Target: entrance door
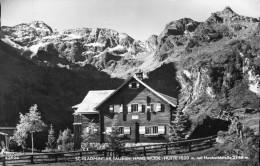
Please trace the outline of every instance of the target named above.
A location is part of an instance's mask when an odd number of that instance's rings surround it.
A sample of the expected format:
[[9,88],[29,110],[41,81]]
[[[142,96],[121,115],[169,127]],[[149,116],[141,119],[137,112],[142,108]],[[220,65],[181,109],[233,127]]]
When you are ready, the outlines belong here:
[[135,143],[136,143],[140,142],[139,133],[139,123],[137,122],[135,122]]

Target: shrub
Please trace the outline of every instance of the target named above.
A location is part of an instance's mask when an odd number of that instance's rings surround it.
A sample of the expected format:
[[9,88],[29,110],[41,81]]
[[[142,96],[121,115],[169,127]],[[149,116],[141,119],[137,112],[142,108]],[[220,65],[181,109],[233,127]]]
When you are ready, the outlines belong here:
[[98,133],[98,127],[95,123],[89,122],[86,128],[84,128],[81,136],[83,141],[83,143],[88,143],[91,139],[95,139]]
[[58,149],[64,151],[68,151],[73,150],[74,145],[73,140],[73,135],[71,134],[71,130],[67,128],[68,129],[65,129],[62,133],[60,130],[59,136],[57,140]]
[[169,137],[170,142],[177,141],[177,140],[184,139],[188,129],[190,128],[190,121],[188,116],[183,114],[182,112],[178,112],[176,115],[175,120],[170,123],[169,127],[169,131],[170,139]]
[[118,117],[117,115],[114,119],[112,126],[112,131],[111,133],[107,135],[109,144],[108,143],[108,147],[114,150],[117,150],[124,147],[124,143],[121,141],[122,137],[121,139],[119,128],[117,124],[118,122]]

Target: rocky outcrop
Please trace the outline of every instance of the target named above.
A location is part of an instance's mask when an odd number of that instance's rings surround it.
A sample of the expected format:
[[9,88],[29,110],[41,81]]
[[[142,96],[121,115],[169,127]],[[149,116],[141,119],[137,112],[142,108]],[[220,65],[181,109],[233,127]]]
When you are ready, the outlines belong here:
[[149,52],[153,52],[157,50],[156,49],[158,45],[158,36],[156,35],[151,35],[145,42],[146,48]]
[[209,71],[210,70],[208,66],[202,66],[200,67],[192,68],[189,70],[182,70],[178,72],[177,78],[181,85],[181,97],[179,103],[180,101],[180,106],[184,106],[178,108],[184,112],[185,112],[189,109],[186,109],[195,102],[201,97],[203,96],[203,97],[207,96],[210,98],[214,98],[215,94],[210,84],[212,82]]
[[200,23],[191,19],[187,18],[184,18],[182,19],[168,23],[163,31],[158,37],[157,42],[158,40],[158,44],[155,55],[155,59],[159,59],[159,61],[162,61],[168,57],[174,52],[174,48],[179,46],[180,45],[185,45],[190,36],[198,26]]
[[25,24],[25,23],[17,25],[13,27],[8,27],[4,26],[3,25],[2,30],[6,35],[10,36],[10,39],[18,44],[22,46],[30,46],[38,42],[39,38],[40,38],[51,35],[53,32],[53,31],[48,25],[41,21],[35,21],[28,24]]

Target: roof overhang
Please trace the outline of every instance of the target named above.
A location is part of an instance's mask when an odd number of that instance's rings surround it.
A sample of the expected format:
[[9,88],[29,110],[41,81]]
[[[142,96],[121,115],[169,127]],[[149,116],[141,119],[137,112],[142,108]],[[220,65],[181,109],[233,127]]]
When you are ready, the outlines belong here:
[[81,111],[79,112],[74,112],[73,115],[82,114],[99,114],[99,112],[95,111]]

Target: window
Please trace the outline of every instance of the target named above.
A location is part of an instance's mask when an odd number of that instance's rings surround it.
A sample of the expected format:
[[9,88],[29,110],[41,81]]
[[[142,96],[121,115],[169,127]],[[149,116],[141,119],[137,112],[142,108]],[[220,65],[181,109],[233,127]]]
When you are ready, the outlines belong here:
[[152,112],[156,111],[155,110],[156,104],[155,103],[151,103],[150,106],[151,113]]
[[118,113],[123,112],[123,105],[116,104],[118,105],[110,105],[109,108],[109,112],[112,113]]
[[124,134],[124,127],[118,127],[119,134]]
[[[131,134],[131,128],[129,127],[118,126],[117,128],[119,133],[120,134],[124,135],[129,134]],[[112,130],[114,131],[115,128],[110,127],[106,127],[106,132],[107,134],[111,134]]]
[[128,104],[127,109],[127,110],[129,113],[134,112],[143,112],[145,110],[145,106],[141,105],[143,104],[139,104],[133,103],[135,104]]
[[134,112],[138,112],[138,104],[131,104],[131,111]]
[[151,102],[150,107],[151,112],[158,112],[162,110],[162,108],[161,103],[152,103]]
[[129,88],[131,89],[135,89],[139,88],[140,85],[139,82],[133,82],[129,83]]
[[158,126],[148,126],[150,127],[146,127],[145,130],[145,134],[148,135],[158,134]]
[[139,134],[143,134],[148,136],[163,135],[164,135],[166,131],[166,127],[164,126],[140,126],[139,129]]

